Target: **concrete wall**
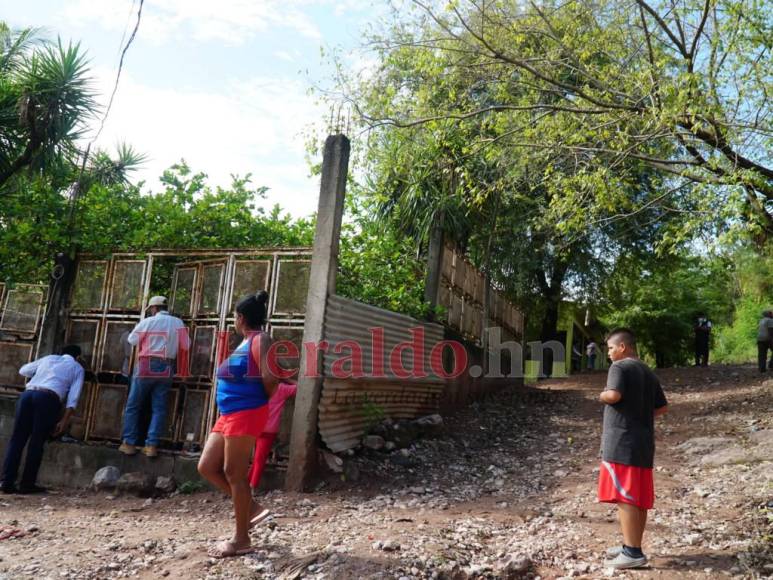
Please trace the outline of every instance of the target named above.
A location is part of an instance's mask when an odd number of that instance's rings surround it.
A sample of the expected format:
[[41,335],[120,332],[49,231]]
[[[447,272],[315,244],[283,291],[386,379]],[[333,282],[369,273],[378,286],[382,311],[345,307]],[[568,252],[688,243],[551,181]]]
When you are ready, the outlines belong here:
[[[135,472],[145,472],[155,476],[162,475],[174,477],[178,485],[187,481],[202,481],[197,471],[198,457],[186,457],[178,454],[161,451],[159,456],[151,459],[140,454],[130,457],[118,452],[117,447],[100,442],[90,444],[55,441],[46,444],[43,461],[37,483],[44,486],[59,486],[81,488],[89,486],[95,472],[100,468],[109,465],[117,467],[122,473]],[[16,397],[0,396],[0,457],[4,458],[6,447],[12,431],[13,425]],[[260,489],[274,489],[283,486],[284,473],[267,466],[262,479]]]
[[[470,367],[478,367],[482,369],[485,365],[483,350],[465,339],[453,330],[445,327],[444,340],[454,340],[460,342],[466,350],[468,359],[465,371],[460,376],[447,380],[440,403],[440,411],[442,415],[450,414],[456,410],[486,396],[491,393],[504,389],[517,387],[524,384],[524,379],[519,377],[490,379],[483,377],[473,377],[470,373]],[[509,369],[509,361],[503,361],[501,368],[503,373],[507,373]],[[446,369],[450,371],[450,363]]]

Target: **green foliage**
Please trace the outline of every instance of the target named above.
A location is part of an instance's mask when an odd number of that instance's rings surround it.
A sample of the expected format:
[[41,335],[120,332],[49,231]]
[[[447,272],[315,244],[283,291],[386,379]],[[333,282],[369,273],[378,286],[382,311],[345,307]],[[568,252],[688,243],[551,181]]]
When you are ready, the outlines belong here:
[[366,432],[370,431],[382,423],[386,416],[383,407],[369,400],[367,396],[363,399],[362,406],[362,413],[366,420]]
[[192,481],[194,480],[189,480],[180,484],[177,490],[180,494],[190,495],[204,491],[207,489],[207,485],[204,481],[200,480]]
[[234,178],[230,188],[209,188],[204,173],[193,173],[184,162],[166,170],[163,179],[164,189],[157,193],[142,193],[140,188],[115,177],[100,184],[100,179],[84,180],[93,184],[80,197],[71,229],[69,199],[65,191],[55,189],[51,178],[15,179],[15,187],[0,210],[0,279],[16,282],[45,281],[55,252],[68,251],[73,243],[83,252],[105,255],[115,251],[141,251],[156,248],[224,248],[295,246],[309,246],[313,243],[314,219],[294,219],[276,206],[268,212],[256,206],[265,196],[265,188],[250,187],[250,178]]
[[761,250],[748,243],[744,245],[728,246],[719,245],[717,254],[692,256],[685,252],[659,260],[648,259],[628,260],[620,263],[604,288],[602,321],[608,326],[629,326],[637,333],[642,351],[661,367],[687,363],[692,360],[694,341],[693,325],[698,314],[703,311],[713,322],[710,361],[718,363],[748,363],[756,360],[756,339],[758,324],[764,310],[773,309],[773,256],[770,246]]
[[416,257],[415,247],[411,239],[388,227],[376,217],[368,205],[368,201],[358,197],[355,190],[349,197],[347,203],[347,214],[342,230],[338,268],[337,293],[376,306],[421,318],[428,314],[428,305],[424,301],[424,280],[426,265]]
[[[527,131],[536,141],[571,127],[557,115],[536,115],[529,104],[533,101],[556,101],[556,95],[518,81],[510,70],[474,52],[456,51],[455,40],[426,41],[431,37],[446,34],[441,25],[405,18],[382,36],[370,39],[380,60],[377,69],[360,81],[348,78],[343,84],[371,132],[359,159],[364,180],[358,191],[365,209],[379,221],[380,255],[412,253],[423,259],[432,227],[442,224],[446,240],[455,243],[492,281],[493,285],[532,314],[540,309],[539,334],[548,339],[554,333],[558,306],[562,298],[586,300],[599,294],[601,284],[620,253],[663,251],[678,243],[686,212],[671,211],[684,206],[668,192],[668,185],[655,171],[641,163],[617,170],[585,163],[586,157],[558,149],[544,150],[539,147],[514,148],[513,137]],[[421,291],[409,282],[397,280],[408,292],[399,297],[398,287],[388,293],[401,298],[398,310],[416,311],[413,294]],[[379,292],[385,285],[384,275],[391,272],[378,269],[372,290]],[[349,294],[368,295],[370,288],[355,288]],[[583,130],[574,123],[570,130]]]
[[607,327],[626,326],[635,330],[642,355],[650,357],[660,367],[684,364],[691,360],[694,344],[694,325],[699,313],[705,313],[712,321],[715,333],[732,317],[732,303],[728,301],[727,290],[732,284],[729,261],[721,258],[699,258],[684,256],[674,256],[660,260],[627,260],[619,264],[605,289],[605,314],[600,318]]
[[7,195],[9,181],[25,168],[50,171],[60,171],[78,157],[75,141],[81,136],[87,122],[97,111],[86,59],[78,44],[65,46],[60,41],[54,44],[39,37],[34,29],[13,31],[0,21],[0,136],[0,195]]
[[733,287],[729,297],[734,298],[735,309],[730,321],[716,330],[713,357],[717,362],[739,363],[756,361],[757,354],[756,341],[759,321],[763,311],[773,309],[773,248],[759,254],[746,248],[735,250],[735,262]]

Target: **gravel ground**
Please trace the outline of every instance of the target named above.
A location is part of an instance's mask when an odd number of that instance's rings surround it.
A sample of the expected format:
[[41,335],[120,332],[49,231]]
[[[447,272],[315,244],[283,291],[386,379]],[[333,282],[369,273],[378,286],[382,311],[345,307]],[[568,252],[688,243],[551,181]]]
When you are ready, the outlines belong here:
[[311,495],[271,492],[260,500],[273,510],[273,519],[253,532],[254,554],[226,560],[209,558],[206,549],[231,531],[229,504],[224,497],[208,492],[149,500],[62,489],[46,496],[0,496],[0,530],[19,529],[26,535],[0,540],[0,579],[186,578],[224,579],[241,578],[397,578],[626,578],[773,578],[773,519],[773,379],[764,382],[752,367],[712,366],[659,371],[672,411],[659,421],[655,506],[643,545],[652,563],[648,569],[613,573],[603,567],[603,549],[620,542],[614,507],[594,502],[602,408],[595,400],[606,379],[603,373],[586,374],[494,395],[447,418],[440,436],[415,442],[409,449],[389,452],[364,451],[347,459],[347,482],[331,476]]

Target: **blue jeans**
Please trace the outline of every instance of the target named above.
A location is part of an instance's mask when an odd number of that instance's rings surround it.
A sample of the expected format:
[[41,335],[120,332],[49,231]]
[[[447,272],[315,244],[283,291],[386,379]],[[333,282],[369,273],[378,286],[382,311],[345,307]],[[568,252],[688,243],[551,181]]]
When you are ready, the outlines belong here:
[[[139,420],[143,405],[147,399],[151,397],[152,416],[145,441],[145,445],[157,447],[164,432],[168,400],[168,393],[172,384],[172,373],[171,366],[168,362],[161,359],[150,358],[149,363],[141,364],[145,361],[140,361],[132,378],[127,402],[123,418],[123,427],[122,438],[124,442],[133,445],[138,445],[140,440],[139,431]],[[140,376],[143,372],[143,366],[155,374],[168,374],[168,376]]]
[[45,442],[52,433],[61,414],[62,406],[58,397],[50,392],[26,390],[19,397],[16,407],[13,431],[7,447],[3,470],[3,487],[12,487],[15,483],[24,447],[27,446],[27,452],[25,466],[20,483],[21,487],[30,487],[35,485],[39,469],[42,459]]

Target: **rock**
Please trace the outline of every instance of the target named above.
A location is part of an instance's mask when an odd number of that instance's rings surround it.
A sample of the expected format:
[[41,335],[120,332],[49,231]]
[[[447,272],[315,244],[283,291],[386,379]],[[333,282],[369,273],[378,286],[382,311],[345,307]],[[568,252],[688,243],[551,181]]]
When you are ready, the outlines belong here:
[[378,435],[369,435],[364,438],[362,442],[364,447],[377,451],[383,449],[385,446],[385,442],[384,438]]
[[430,437],[439,435],[442,431],[443,425],[444,424],[443,419],[439,414],[433,414],[428,416],[420,417],[413,422],[419,429],[421,435]]
[[148,497],[154,494],[155,480],[151,475],[140,472],[130,472],[121,476],[116,483],[116,488],[118,492],[136,495],[140,497]]
[[384,449],[387,451],[393,451],[395,448],[396,450],[396,444],[392,441],[386,441]]
[[723,448],[734,443],[733,439],[725,437],[696,437],[688,440],[677,446],[681,450],[691,454],[704,454],[718,448]]
[[171,494],[176,490],[177,486],[175,479],[171,476],[158,476],[155,483],[155,488],[156,492],[163,494]]
[[401,548],[400,544],[394,540],[387,540],[382,542],[380,548],[381,550],[389,552],[399,551]]
[[359,468],[355,462],[351,461],[348,461],[344,464],[343,471],[344,478],[348,481],[354,482],[359,481],[360,477],[360,472]]
[[685,540],[686,544],[690,546],[694,546],[700,543],[702,539],[702,535],[699,533],[693,533],[685,536],[684,540]]
[[773,460],[773,429],[765,429],[751,433],[749,437],[752,443],[758,446],[754,453],[761,459],[766,460]]
[[115,488],[117,482],[121,476],[120,471],[117,467],[109,465],[96,470],[91,483],[91,488],[97,491],[107,490]]
[[404,448],[410,446],[418,437],[420,433],[420,427],[412,422],[407,422],[405,423],[396,423],[393,427],[390,438],[398,448]]
[[324,463],[333,473],[343,473],[344,469],[344,460],[336,455],[327,451],[321,451],[323,457]]
[[755,456],[740,446],[735,445],[704,456],[700,460],[700,464],[708,466],[715,466],[750,463],[756,460]]
[[509,559],[499,571],[499,575],[505,580],[511,580],[526,577],[531,569],[532,564],[529,558],[521,556],[514,556]]

